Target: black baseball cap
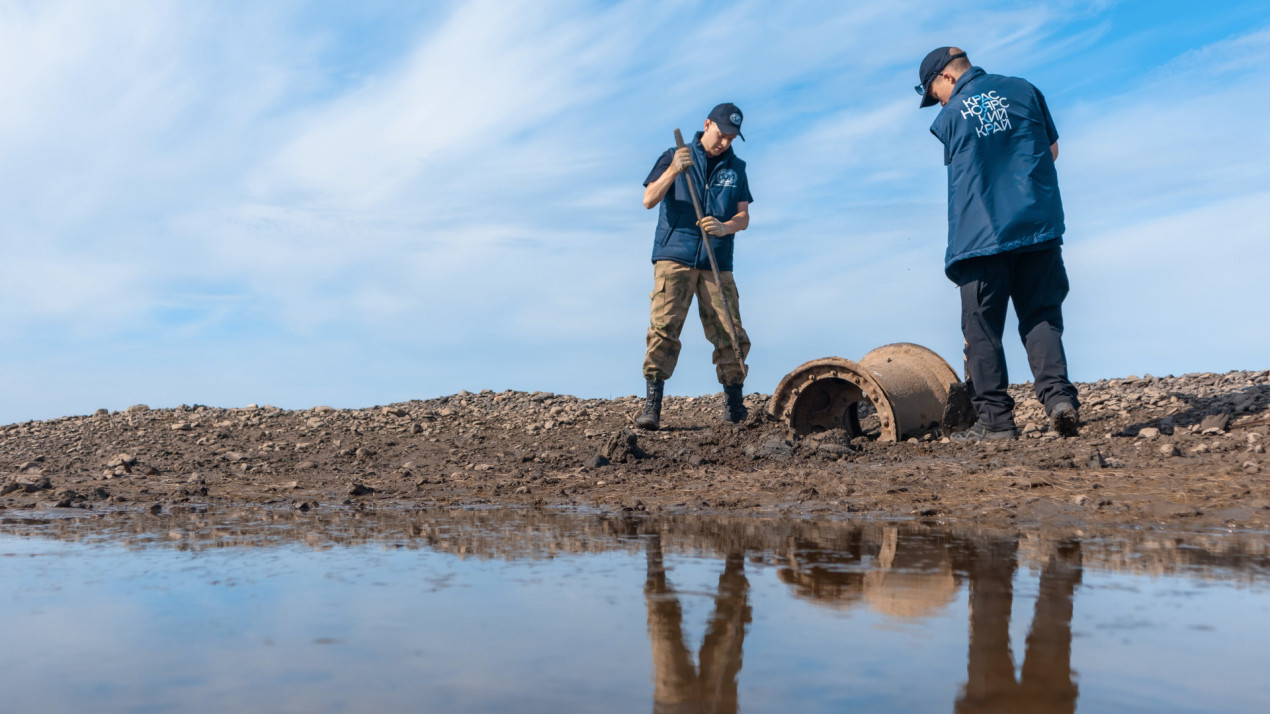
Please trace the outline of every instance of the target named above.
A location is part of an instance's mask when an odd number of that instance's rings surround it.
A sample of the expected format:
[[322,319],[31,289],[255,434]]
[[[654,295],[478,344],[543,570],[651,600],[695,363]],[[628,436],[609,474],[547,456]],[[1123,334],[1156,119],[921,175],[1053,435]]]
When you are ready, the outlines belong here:
[[923,97],[919,107],[924,108],[939,102],[930,92],[930,86],[933,79],[952,61],[956,59],[966,57],[966,53],[962,52],[952,54],[952,47],[940,47],[928,53],[922,62],[919,69],[919,83],[915,88],[916,92]]
[[734,134],[745,140],[741,132],[741,126],[743,119],[743,113],[734,103],[722,103],[713,108],[707,118],[716,124],[724,134]]

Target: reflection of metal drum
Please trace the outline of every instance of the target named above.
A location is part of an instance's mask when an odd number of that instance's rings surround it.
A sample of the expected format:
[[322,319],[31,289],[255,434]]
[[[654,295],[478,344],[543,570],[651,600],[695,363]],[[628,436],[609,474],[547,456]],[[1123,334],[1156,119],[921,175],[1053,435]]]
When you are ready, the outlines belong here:
[[799,563],[778,570],[777,574],[780,581],[791,587],[795,596],[835,608],[845,609],[863,599],[865,574],[858,572],[840,572],[810,564]]
[[871,351],[858,363],[839,357],[822,358],[804,363],[783,378],[774,392],[768,408],[770,413],[787,422],[796,434],[801,435],[841,428],[851,436],[862,435],[859,413],[860,406],[866,401],[876,409],[879,425],[879,438],[891,441],[939,429],[949,409],[950,393],[964,394],[964,390],[952,389],[961,382],[946,362],[929,349],[911,343],[894,343]]
[[863,600],[864,571],[867,562],[861,549],[861,538],[857,531],[849,540],[834,547],[826,547],[818,542],[791,538],[784,559],[784,566],[776,572],[780,581],[790,586],[794,596],[843,610]]
[[924,539],[906,539],[901,546],[898,530],[888,527],[877,561],[878,567],[866,573],[864,580],[864,597],[872,609],[892,616],[906,618],[928,617],[935,614],[954,599],[957,587],[947,552],[944,547]]
[[883,530],[879,541],[876,533],[869,543],[857,538],[843,548],[825,547],[815,542],[791,539],[782,567],[777,572],[780,581],[790,586],[794,595],[834,609],[846,609],[863,602],[876,611],[896,617],[923,617],[933,615],[953,600],[958,586],[946,547],[939,541],[911,533],[902,535],[897,528],[888,526]]
[[957,587],[951,568],[946,564],[937,571],[870,571],[864,577],[864,597],[870,608],[887,615],[903,618],[931,617],[954,600]]

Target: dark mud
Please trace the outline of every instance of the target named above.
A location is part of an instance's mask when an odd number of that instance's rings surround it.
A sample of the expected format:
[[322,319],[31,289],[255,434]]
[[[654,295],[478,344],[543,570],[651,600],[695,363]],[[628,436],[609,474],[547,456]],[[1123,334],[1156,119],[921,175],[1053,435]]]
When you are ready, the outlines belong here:
[[139,405],[124,411],[0,427],[0,508],[177,511],[249,506],[297,509],[501,506],[590,508],[612,513],[735,513],[826,518],[909,518],[987,526],[1153,526],[1255,529],[1270,527],[1270,371],[1117,379],[1079,385],[1083,402],[1081,436],[1061,439],[1048,431],[1043,411],[1025,384],[1013,387],[1023,439],[1006,443],[955,445],[932,435],[900,444],[834,432],[794,440],[783,424],[764,416],[765,394],[746,397],[752,419],[740,426],[720,423],[722,395],[666,399],[662,432],[633,430],[640,399],[590,400],[555,394],[487,391],[357,410],[184,407],[152,410]]

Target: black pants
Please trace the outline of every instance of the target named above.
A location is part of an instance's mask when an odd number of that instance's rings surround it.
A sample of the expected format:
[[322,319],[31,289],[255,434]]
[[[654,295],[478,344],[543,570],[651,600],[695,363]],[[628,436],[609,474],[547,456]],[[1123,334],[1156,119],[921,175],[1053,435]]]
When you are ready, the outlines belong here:
[[1067,401],[1078,407],[1077,392],[1067,375],[1067,363],[1062,343],[1063,321],[1060,307],[1070,288],[1059,246],[1036,251],[1007,253],[963,260],[955,264],[955,279],[960,288],[962,304],[962,329],[965,342],[965,369],[971,400],[979,421],[992,431],[1013,428],[1014,401],[1008,393],[1009,380],[1002,340],[1008,302],[1012,299],[1019,324],[1019,332],[1026,350],[1034,381],[1036,396],[1049,413],[1060,402]]

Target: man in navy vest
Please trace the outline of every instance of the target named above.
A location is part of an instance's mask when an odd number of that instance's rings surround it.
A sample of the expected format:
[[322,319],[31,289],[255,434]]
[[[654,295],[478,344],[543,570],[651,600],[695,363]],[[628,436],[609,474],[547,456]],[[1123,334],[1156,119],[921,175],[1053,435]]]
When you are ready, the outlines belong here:
[[1002,340],[1007,306],[1012,299],[1033,376],[1036,396],[1049,414],[1051,429],[1063,436],[1077,435],[1077,390],[1069,380],[1062,340],[1063,324],[1061,306],[1069,287],[1061,252],[1064,217],[1055,166],[1058,134],[1041,91],[1023,79],[989,74],[970,63],[964,52],[952,46],[930,51],[919,67],[921,108],[938,103],[943,107],[930,130],[943,144],[948,176],[949,235],[944,272],[960,288],[967,383],[978,421],[969,429],[950,436],[955,441],[1017,438]]
[[[658,429],[665,380],[672,376],[681,347],[680,334],[695,294],[706,337],[714,344],[713,361],[726,398],[722,419],[736,424],[749,416],[742,397],[746,366],[736,359],[726,324],[723,297],[726,292],[743,361],[751,344],[741,324],[737,289],[732,275],[734,234],[748,228],[751,197],[744,162],[736,157],[730,145],[741,134],[742,112],[735,104],[724,103],[714,107],[688,147],[665,150],[646,179],[643,200],[645,208],[660,207],[652,253],[654,285],[643,372],[646,380],[646,402],[636,424],[643,429]],[[702,235],[705,231],[718,264],[721,285],[715,283]],[[687,182],[693,182],[704,216],[698,224]]]

